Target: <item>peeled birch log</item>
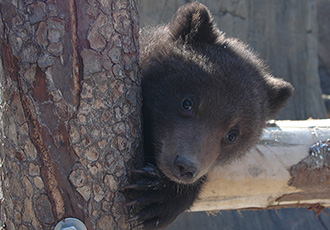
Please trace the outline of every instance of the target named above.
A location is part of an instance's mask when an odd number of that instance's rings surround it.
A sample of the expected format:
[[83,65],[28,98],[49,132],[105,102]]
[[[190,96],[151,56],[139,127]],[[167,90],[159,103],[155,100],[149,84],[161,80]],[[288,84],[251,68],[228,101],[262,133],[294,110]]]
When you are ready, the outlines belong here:
[[265,129],[260,141],[256,146],[248,152],[244,158],[226,166],[220,166],[216,168],[209,174],[208,181],[199,200],[195,204],[191,211],[206,211],[223,210],[246,209],[264,209],[294,207],[308,207],[320,211],[330,206],[330,119],[325,120],[287,121],[276,121],[276,123],[272,123]]

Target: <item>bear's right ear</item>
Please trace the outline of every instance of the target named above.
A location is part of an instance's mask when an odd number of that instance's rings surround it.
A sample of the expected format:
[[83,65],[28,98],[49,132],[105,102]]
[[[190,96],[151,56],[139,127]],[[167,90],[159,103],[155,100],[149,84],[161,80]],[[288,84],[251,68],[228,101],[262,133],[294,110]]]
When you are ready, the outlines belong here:
[[214,24],[213,19],[209,11],[206,6],[198,2],[194,2],[180,7],[167,26],[168,26],[174,41],[181,39],[184,42],[192,44],[199,43],[215,43],[220,33]]
[[273,77],[268,76],[265,78],[266,82],[266,87],[269,105],[269,110],[268,119],[273,118],[276,113],[285,105],[288,100],[292,95],[294,90],[293,86],[289,83],[281,79]]

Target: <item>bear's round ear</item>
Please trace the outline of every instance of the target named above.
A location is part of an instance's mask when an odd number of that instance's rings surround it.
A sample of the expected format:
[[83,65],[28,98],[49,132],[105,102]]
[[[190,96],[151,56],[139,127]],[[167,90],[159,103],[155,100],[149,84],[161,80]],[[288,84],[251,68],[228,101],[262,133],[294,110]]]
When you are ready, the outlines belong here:
[[268,118],[272,118],[286,103],[293,93],[294,89],[292,85],[289,83],[281,79],[267,76],[265,79],[266,81],[266,88],[268,97],[269,107],[269,111]]
[[184,42],[192,44],[199,43],[215,43],[220,33],[214,24],[213,19],[209,11],[206,6],[198,2],[194,2],[180,7],[167,26],[168,26],[172,37],[175,41],[180,39]]

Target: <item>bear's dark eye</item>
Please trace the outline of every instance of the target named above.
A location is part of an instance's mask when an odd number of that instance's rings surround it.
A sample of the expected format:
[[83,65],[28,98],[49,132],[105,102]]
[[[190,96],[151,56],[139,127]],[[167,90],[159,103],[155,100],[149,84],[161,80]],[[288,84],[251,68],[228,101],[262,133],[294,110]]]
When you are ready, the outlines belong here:
[[227,134],[226,139],[228,143],[235,143],[237,141],[239,134],[240,134],[238,130],[233,130],[231,131]]
[[190,111],[192,110],[194,105],[193,101],[189,98],[185,98],[184,100],[183,98],[181,105],[182,109],[186,111]]

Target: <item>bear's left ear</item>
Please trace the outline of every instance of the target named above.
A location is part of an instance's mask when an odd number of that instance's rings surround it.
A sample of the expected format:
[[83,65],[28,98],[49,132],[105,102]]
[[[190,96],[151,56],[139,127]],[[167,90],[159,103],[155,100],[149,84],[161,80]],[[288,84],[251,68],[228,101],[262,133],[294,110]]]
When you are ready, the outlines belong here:
[[294,89],[291,84],[281,79],[267,76],[265,79],[266,81],[266,88],[268,97],[269,107],[269,111],[268,118],[272,118],[286,103],[293,93]]
[[213,19],[209,11],[206,6],[198,2],[194,2],[180,7],[167,26],[171,33],[173,40],[177,40],[182,39],[183,42],[192,43],[214,43],[218,37],[220,33],[214,24]]

